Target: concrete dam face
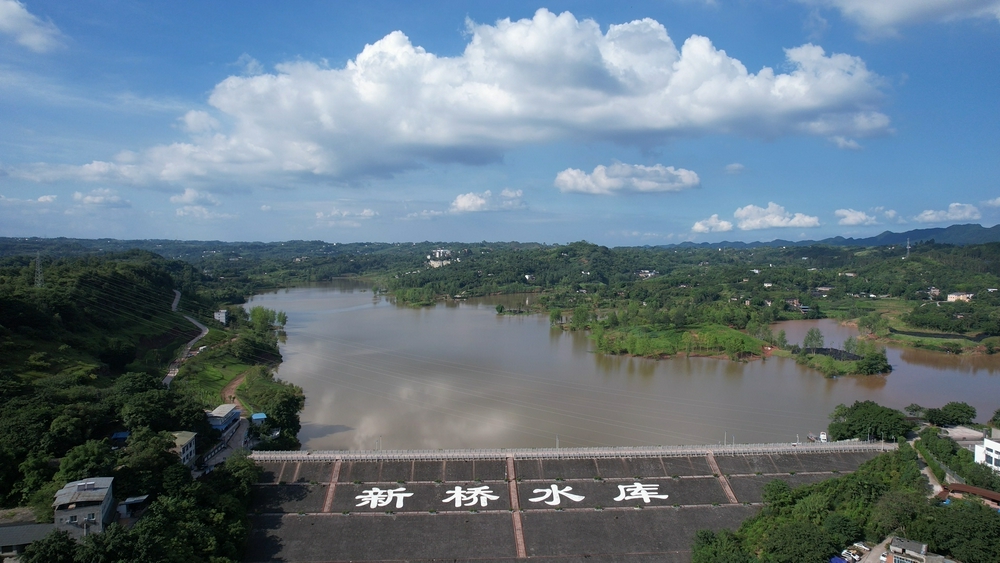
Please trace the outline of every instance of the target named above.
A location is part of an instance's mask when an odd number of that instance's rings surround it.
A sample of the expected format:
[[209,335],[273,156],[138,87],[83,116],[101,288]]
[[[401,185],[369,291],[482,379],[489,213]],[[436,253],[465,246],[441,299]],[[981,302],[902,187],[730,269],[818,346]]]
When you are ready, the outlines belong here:
[[416,561],[504,561],[540,557],[555,561],[627,561],[689,562],[691,544],[697,529],[734,529],[759,510],[764,486],[773,479],[782,479],[794,487],[846,474],[895,444],[813,445],[776,444],[734,447],[634,448],[559,450],[453,450],[410,452],[260,452],[253,455],[264,471],[254,495],[253,524],[246,560],[251,562]]

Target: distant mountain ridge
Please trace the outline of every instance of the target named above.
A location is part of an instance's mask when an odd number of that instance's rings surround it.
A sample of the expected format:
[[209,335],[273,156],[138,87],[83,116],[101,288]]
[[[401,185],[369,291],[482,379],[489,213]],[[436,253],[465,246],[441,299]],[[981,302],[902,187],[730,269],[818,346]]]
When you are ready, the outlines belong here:
[[967,245],[1000,242],[1000,224],[987,228],[977,224],[964,224],[940,228],[919,229],[898,233],[887,231],[873,237],[855,239],[840,236],[819,240],[790,241],[778,239],[768,242],[753,242],[727,241],[712,243],[699,243],[687,242],[664,246],[694,248],[708,248],[715,247],[736,248],[798,246],[825,245],[834,246],[882,246],[904,244],[909,240],[910,244],[932,240],[940,244]]

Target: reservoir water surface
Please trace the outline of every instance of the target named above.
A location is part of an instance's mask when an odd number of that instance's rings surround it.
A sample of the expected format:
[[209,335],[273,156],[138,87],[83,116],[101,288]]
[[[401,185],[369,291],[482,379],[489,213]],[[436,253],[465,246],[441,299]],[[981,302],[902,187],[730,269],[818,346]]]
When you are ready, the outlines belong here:
[[[249,303],[287,312],[288,320],[278,377],[303,387],[307,398],[300,439],[306,449],[373,449],[380,440],[383,449],[541,447],[564,446],[705,444],[723,442],[791,442],[826,429],[829,414],[837,404],[869,399],[898,409],[909,405],[940,406],[950,401],[964,401],[977,408],[981,422],[1000,407],[1000,356],[955,356],[903,348],[889,348],[888,357],[895,370],[888,376],[827,378],[788,359],[772,358],[744,363],[708,358],[639,359],[593,353],[588,334],[549,327],[548,315],[496,315],[497,303],[510,309],[536,298],[532,295],[501,296],[446,303],[418,309],[396,305],[359,282],[339,280],[321,286],[289,289],[254,296]],[[822,329],[827,346],[836,346],[856,332],[831,320],[781,322],[790,342],[799,344],[810,326]]]

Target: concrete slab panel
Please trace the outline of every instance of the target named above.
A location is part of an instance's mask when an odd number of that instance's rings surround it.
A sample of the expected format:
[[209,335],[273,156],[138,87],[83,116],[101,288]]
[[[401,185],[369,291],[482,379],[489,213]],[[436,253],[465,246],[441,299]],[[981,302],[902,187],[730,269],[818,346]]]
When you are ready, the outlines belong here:
[[515,460],[515,473],[518,479],[526,480],[543,479],[542,475],[541,460],[530,459],[528,460]]
[[253,494],[253,506],[255,511],[266,513],[278,513],[321,512],[326,496],[328,485],[292,484],[283,485],[259,485],[254,487]]
[[747,455],[725,456],[716,455],[715,458],[720,470],[726,475],[738,474],[773,473],[780,472],[767,455]]
[[592,479],[598,475],[598,469],[593,459],[546,459],[542,461],[542,478],[547,480],[562,479]]
[[622,458],[600,458],[596,460],[601,477],[606,479],[611,478],[624,478],[633,477],[635,474],[630,474]]
[[441,461],[418,461],[414,463],[414,472],[413,481],[444,481],[444,468],[445,462]]
[[667,476],[675,476],[712,475],[713,472],[705,456],[700,456],[696,457],[665,457],[661,459]]
[[826,459],[817,459],[808,454],[799,455],[785,454],[774,454],[770,456],[771,461],[775,467],[775,472],[780,473],[802,472],[807,470],[804,464],[804,460],[810,460],[816,468],[808,470],[815,471],[829,471],[829,457],[824,456]]
[[343,462],[340,474],[338,481],[347,483],[359,481],[365,483],[369,483],[376,482],[379,477],[379,462]]
[[334,463],[328,462],[321,463],[315,462],[303,462],[299,469],[299,473],[297,482],[302,483],[329,483],[331,477]]
[[690,545],[698,529],[736,529],[743,520],[757,512],[758,508],[739,505],[728,505],[717,507],[698,507],[636,510],[572,511],[529,511],[522,515],[527,552],[529,556],[548,557],[571,554],[584,554],[592,556],[586,560],[591,561],[596,557],[627,556],[619,559],[604,559],[610,561],[627,561],[632,554],[648,556],[663,553],[662,561],[688,561]]
[[413,461],[386,461],[381,463],[381,469],[379,482],[386,483],[394,483],[400,481],[406,482],[412,480],[413,470]]
[[507,469],[505,460],[479,460],[474,462],[474,479],[482,481],[502,481],[506,479],[506,475]]
[[284,462],[267,462],[257,464],[262,468],[262,470],[259,481],[261,483],[277,483]]
[[627,458],[623,460],[625,462],[627,477],[641,477],[645,478],[670,476],[664,472],[664,466],[659,458]]
[[253,526],[245,560],[252,563],[275,561],[298,562],[362,561],[477,560],[502,560],[516,555],[511,517],[507,514],[440,513],[435,515],[377,515],[371,516],[317,515],[257,516],[252,519]]
[[445,466],[445,481],[450,482],[466,482],[474,480],[474,462],[470,461],[448,461]]

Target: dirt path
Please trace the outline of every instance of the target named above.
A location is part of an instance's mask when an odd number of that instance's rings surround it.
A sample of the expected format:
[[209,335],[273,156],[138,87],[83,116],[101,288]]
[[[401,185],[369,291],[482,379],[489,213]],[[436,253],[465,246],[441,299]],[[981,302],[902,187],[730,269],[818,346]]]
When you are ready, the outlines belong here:
[[242,403],[238,399],[236,396],[236,389],[244,382],[246,371],[236,376],[232,381],[223,388],[220,394],[223,402],[228,403],[234,403],[242,412],[246,413],[247,411]]

